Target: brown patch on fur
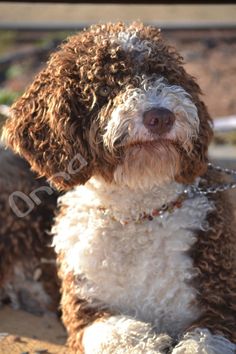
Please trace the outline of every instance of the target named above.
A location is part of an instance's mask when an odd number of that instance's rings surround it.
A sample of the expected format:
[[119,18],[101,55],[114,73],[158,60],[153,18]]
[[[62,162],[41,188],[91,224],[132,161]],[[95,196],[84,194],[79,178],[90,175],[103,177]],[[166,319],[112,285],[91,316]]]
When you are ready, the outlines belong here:
[[62,286],[61,290],[62,294],[61,302],[62,314],[62,319],[65,326],[69,335],[68,340],[68,344],[69,348],[73,350],[76,354],[84,353],[83,344],[82,346],[83,335],[85,328],[91,324],[97,321],[108,318],[112,314],[105,311],[99,311],[95,308],[90,306],[85,299],[80,299],[76,294],[76,288],[78,289],[79,284],[79,280],[70,272],[66,273],[64,269],[67,266],[65,265],[62,254],[58,256],[59,270],[59,275],[62,281]]
[[[112,180],[113,172],[118,163],[122,162],[125,153],[121,150],[117,158],[109,154],[103,146],[102,137],[104,122],[99,122],[98,118],[101,110],[106,111],[107,106],[114,107],[116,96],[129,85],[138,88],[138,84],[134,77],[143,74],[150,75],[154,73],[164,76],[170,84],[176,84],[182,86],[191,96],[194,103],[197,107],[200,121],[200,130],[198,139],[194,143],[194,147],[191,155],[181,151],[181,173],[176,175],[176,180],[180,182],[191,183],[197,175],[201,174],[205,171],[207,159],[207,149],[212,133],[209,123],[211,119],[204,104],[200,100],[201,91],[194,79],[184,71],[182,57],[171,47],[164,42],[157,28],[136,23],[132,25],[140,39],[150,41],[152,49],[150,53],[143,61],[139,61],[134,53],[127,52],[117,43],[111,44],[110,40],[111,36],[116,36],[119,31],[126,31],[128,27],[121,23],[114,24],[98,25],[69,38],[67,42],[61,45],[60,49],[50,57],[47,67],[37,75],[33,83],[22,97],[13,105],[11,118],[7,121],[4,131],[9,145],[28,160],[35,171],[51,180],[58,188],[67,189],[77,184],[85,183],[92,175],[97,174],[101,175],[108,181]],[[70,162],[79,153],[88,164],[75,173],[66,178],[59,173],[67,173]],[[75,168],[79,169],[80,164],[77,160]],[[107,114],[105,122],[110,118]]]
[[[46,293],[50,296],[51,301],[48,307],[48,310],[54,312],[58,312],[59,308],[60,300],[60,290],[61,284],[58,276],[58,272],[56,262],[54,263],[48,263],[41,259],[41,265],[42,275],[41,280]],[[54,249],[53,252],[54,254]]]
[[[175,177],[176,182],[185,184],[189,184],[193,183],[196,177],[202,176],[206,173],[207,169],[208,157],[207,155],[208,145],[211,138],[211,133],[208,128],[201,137],[199,132],[198,140],[193,144],[193,148],[190,153],[188,153],[180,147],[177,148],[180,158],[180,172]],[[202,142],[201,140],[202,137]]]
[[[194,260],[194,265],[197,269],[199,274],[195,285],[198,291],[198,301],[203,313],[199,319],[195,322],[191,328],[198,327],[204,327],[210,329],[213,333],[222,334],[233,342],[236,342],[236,255],[235,228],[233,210],[226,193],[218,193],[215,195],[211,195],[210,199],[215,203],[215,210],[209,214],[207,220],[210,226],[208,231],[200,231],[198,235],[198,239],[192,251],[192,256]],[[218,183],[224,182],[219,174],[212,171],[206,175],[205,186],[211,186]]]

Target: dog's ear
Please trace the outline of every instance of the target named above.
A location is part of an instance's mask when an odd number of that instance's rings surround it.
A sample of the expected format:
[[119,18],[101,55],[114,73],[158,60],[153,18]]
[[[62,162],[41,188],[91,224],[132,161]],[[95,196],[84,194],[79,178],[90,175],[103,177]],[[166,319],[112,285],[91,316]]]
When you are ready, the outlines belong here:
[[92,158],[89,145],[89,134],[88,132],[90,123],[86,117],[86,113],[79,99],[79,78],[75,76],[73,64],[69,55],[63,57],[63,51],[59,54],[55,54],[48,63],[48,67],[36,76],[35,80],[22,97],[18,99],[11,109],[11,115],[4,126],[3,135],[7,145],[22,156],[29,161],[33,170],[37,172],[40,176],[44,176],[56,186],[60,189],[67,189],[77,184],[83,184],[92,176]]
[[198,100],[196,104],[198,111],[200,122],[199,133],[197,138],[193,143],[193,147],[192,152],[188,153],[182,150],[180,151],[181,165],[180,172],[175,178],[177,182],[182,183],[193,183],[196,177],[201,176],[207,171],[208,165],[208,148],[213,136],[213,125],[212,120],[205,105],[202,101]]

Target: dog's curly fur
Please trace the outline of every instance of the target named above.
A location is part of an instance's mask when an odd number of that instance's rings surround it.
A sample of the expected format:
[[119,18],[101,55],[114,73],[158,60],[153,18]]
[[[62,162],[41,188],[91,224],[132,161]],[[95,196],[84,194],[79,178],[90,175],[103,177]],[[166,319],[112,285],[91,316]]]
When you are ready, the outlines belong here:
[[[180,182],[192,182],[196,176],[202,174],[206,169],[206,157],[207,147],[212,135],[208,122],[211,120],[204,104],[200,98],[200,88],[190,75],[186,73],[182,65],[182,59],[174,49],[167,46],[156,29],[151,27],[140,28],[139,34],[141,41],[151,41],[153,49],[148,58],[142,62],[135,62],[130,54],[116,44],[111,45],[108,37],[125,30],[125,26],[120,23],[115,26],[105,26],[95,27],[88,32],[81,33],[70,38],[68,42],[62,45],[60,50],[52,55],[45,70],[40,73],[24,95],[17,102],[12,108],[14,119],[8,122],[8,142],[18,152],[24,155],[30,162],[34,170],[53,181],[57,186],[65,189],[81,183],[85,183],[91,176],[98,174],[103,176],[106,180],[111,181],[115,167],[122,160],[122,151],[117,152],[118,157],[110,154],[103,146],[101,137],[111,111],[114,105],[114,100],[128,85],[137,86],[135,75],[144,74],[148,75],[157,74],[167,78],[169,84],[182,86],[191,96],[193,102],[196,106],[201,121],[198,139],[194,140],[194,146],[190,155],[181,150],[181,165],[179,173],[175,179]],[[74,156],[79,152],[88,164],[77,174],[72,175],[69,182],[57,174],[68,169],[68,164]],[[98,113],[106,107],[105,119],[99,122],[96,118]]]
[[[50,195],[43,191],[39,192],[40,188],[45,187],[49,188],[45,178],[37,178],[36,174],[30,171],[29,163],[1,145],[0,150],[0,162],[1,166],[0,177],[0,208],[1,212],[0,217],[1,222],[0,235],[0,303],[8,303],[15,308],[20,308],[36,314],[42,314],[47,311],[52,311],[56,313],[59,301],[59,281],[57,276],[55,260],[55,253],[51,245],[51,236],[49,232],[52,226],[53,216],[55,212],[58,193],[54,192]],[[37,190],[37,195],[41,202],[30,210],[28,205],[22,196],[29,198],[30,193]],[[9,202],[12,196],[14,201]]]
[[[60,189],[67,190],[76,186],[86,184],[67,193],[61,200],[61,209],[54,228],[56,250],[58,254],[59,274],[62,281],[62,300],[63,320],[68,330],[70,347],[77,353],[167,353],[234,353],[236,337],[235,324],[235,241],[232,210],[225,193],[214,197],[195,197],[184,202],[182,207],[161,221],[151,220],[138,224],[132,221],[130,226],[122,222],[126,206],[128,215],[153,208],[154,202],[161,205],[175,198],[184,186],[194,183],[207,186],[220,181],[219,173],[207,172],[207,151],[212,135],[212,122],[205,105],[201,99],[201,90],[193,77],[186,73],[181,56],[161,38],[160,31],[153,27],[135,23],[129,26],[119,23],[94,26],[70,38],[51,56],[47,66],[36,78],[26,92],[12,107],[12,115],[5,127],[5,136],[9,145],[28,160],[34,170],[51,181]],[[176,117],[175,134],[154,137],[145,131],[138,117],[155,106],[163,106],[173,111]],[[71,170],[71,162],[77,154],[87,162],[81,167],[81,159],[75,159],[70,177],[65,179],[62,174]],[[167,270],[157,267],[158,259],[167,265]],[[111,217],[102,214],[103,208],[111,213]],[[147,258],[142,258],[145,244]],[[151,196],[156,190],[160,192],[155,198]],[[176,298],[179,303],[171,307]],[[152,248],[156,251],[157,255],[152,255]]]

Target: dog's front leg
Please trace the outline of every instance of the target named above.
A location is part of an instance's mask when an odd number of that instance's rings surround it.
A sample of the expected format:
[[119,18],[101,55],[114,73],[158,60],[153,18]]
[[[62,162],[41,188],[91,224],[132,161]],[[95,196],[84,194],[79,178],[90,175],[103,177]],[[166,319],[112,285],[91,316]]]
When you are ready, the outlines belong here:
[[155,334],[151,327],[151,325],[122,315],[115,315],[107,311],[96,310],[97,308],[84,300],[79,299],[76,291],[78,285],[72,273],[63,274],[62,271],[60,275],[62,282],[62,298],[61,302],[62,308],[62,318],[68,333],[68,345],[72,351],[77,354],[158,354],[168,353],[171,349],[171,338],[165,334]]
[[119,316],[112,316],[103,320],[101,320],[92,324],[85,329],[82,342],[83,344],[85,354],[112,354],[110,353],[119,354],[154,354],[161,353],[159,354],[169,353],[171,346],[171,338],[166,334],[155,334],[149,324],[121,315]]
[[236,345],[228,340],[224,336],[212,334],[208,329],[204,328],[197,328],[191,331],[186,332],[182,339],[173,350],[171,354],[236,354]]

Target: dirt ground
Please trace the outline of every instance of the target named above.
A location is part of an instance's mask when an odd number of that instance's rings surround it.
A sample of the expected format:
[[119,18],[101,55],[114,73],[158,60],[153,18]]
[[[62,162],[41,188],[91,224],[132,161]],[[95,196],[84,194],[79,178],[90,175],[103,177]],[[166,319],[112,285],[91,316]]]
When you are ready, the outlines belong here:
[[[236,114],[236,102],[235,98],[236,76],[236,31],[213,31],[207,32],[179,31],[173,32],[163,31],[163,36],[173,45],[177,47],[186,62],[185,66],[188,72],[192,74],[198,81],[204,94],[203,98],[209,108],[210,114],[214,117],[218,117]],[[13,310],[6,306],[0,310],[0,354],[40,354],[49,353],[53,354],[60,353],[64,354],[69,353],[68,349],[64,346],[66,338],[66,333],[59,320],[53,317],[39,317],[20,311]],[[49,53],[45,53],[42,57],[32,56],[32,58],[18,60],[14,65],[16,69],[23,65],[26,69],[16,75],[12,74],[7,77],[0,76],[0,88],[16,91],[23,90],[31,81],[33,77],[40,69],[47,58]],[[9,49],[8,53],[15,53],[23,48],[30,48],[33,46],[29,42],[25,43],[21,41]],[[236,168],[235,162],[220,161],[226,167]],[[231,195],[235,199],[235,193]]]
[[66,333],[60,322],[55,317],[49,316],[40,317],[18,310],[14,310],[6,306],[0,310],[0,354],[24,354],[65,354],[69,353],[68,347],[64,346],[66,338]]

